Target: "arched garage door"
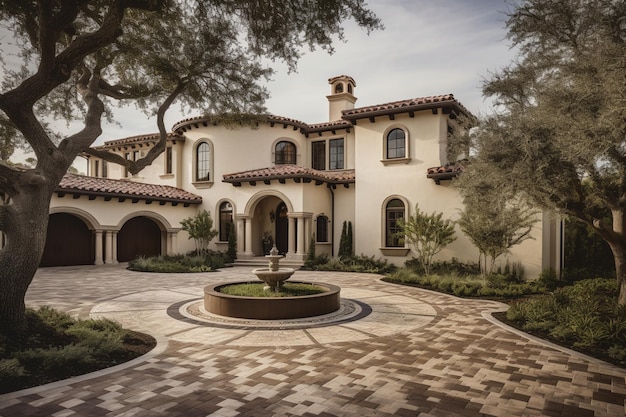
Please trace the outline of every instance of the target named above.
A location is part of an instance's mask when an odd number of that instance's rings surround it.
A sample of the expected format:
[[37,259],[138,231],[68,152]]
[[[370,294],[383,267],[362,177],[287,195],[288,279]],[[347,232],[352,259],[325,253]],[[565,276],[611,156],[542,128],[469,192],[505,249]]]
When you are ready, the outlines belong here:
[[71,214],[65,213],[56,213],[49,216],[49,220],[46,243],[40,266],[53,266],[84,265],[93,264],[95,260],[95,253],[94,236],[83,220]]
[[161,231],[158,225],[154,221],[147,217],[133,217],[126,222],[119,232],[117,238],[118,262],[126,262],[134,259],[140,256],[157,256],[161,254]]

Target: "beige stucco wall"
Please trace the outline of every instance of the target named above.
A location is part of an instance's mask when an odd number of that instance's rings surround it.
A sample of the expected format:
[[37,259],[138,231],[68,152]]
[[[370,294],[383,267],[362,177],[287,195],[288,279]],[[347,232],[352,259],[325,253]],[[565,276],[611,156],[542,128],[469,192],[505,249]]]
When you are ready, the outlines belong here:
[[[295,217],[305,219],[305,246],[309,244],[310,237],[316,230],[315,218],[323,212],[331,221],[329,235],[334,237],[332,243],[315,245],[318,253],[338,252],[343,221],[352,221],[355,253],[378,257],[400,265],[415,255],[411,250],[406,256],[397,256],[398,252],[384,251],[384,211],[386,202],[393,197],[405,202],[407,215],[414,214],[416,203],[424,213],[441,212],[444,218],[458,219],[463,201],[450,181],[443,181],[438,185],[426,176],[427,168],[446,164],[446,145],[448,125],[457,123],[440,109],[434,112],[429,109],[409,115],[377,116],[374,122],[361,118],[349,132],[345,129],[312,134],[308,137],[292,126],[261,124],[256,128],[243,127],[236,129],[211,124],[194,127],[184,133],[185,141],[174,144],[174,175],[164,175],[165,154],[131,180],[175,186],[201,196],[203,200],[201,207],[191,208],[160,206],[154,209],[175,228],[183,218],[193,216],[198,209],[206,209],[211,213],[216,229],[219,224],[219,204],[226,200],[233,204],[235,221],[238,239],[252,239],[246,247],[258,256],[261,252],[261,237],[264,231],[273,231],[275,226],[268,215],[282,199]],[[222,182],[223,175],[274,166],[275,144],[282,140],[292,141],[297,147],[297,165],[312,167],[311,143],[318,140],[327,140],[327,164],[328,160],[328,139],[343,138],[345,169],[355,169],[357,184],[337,185],[331,193],[326,184],[298,183],[288,178],[283,185],[273,179],[269,185],[258,181],[255,186],[245,182],[240,186]],[[540,215],[533,231],[533,238],[512,249],[507,258],[512,262],[520,261],[524,264],[528,277],[533,278],[558,258],[554,251],[555,226]],[[103,203],[101,198],[91,201],[54,198],[53,207],[68,204],[82,207],[105,225],[113,226],[128,214],[139,209],[131,203]],[[384,139],[387,133],[396,126],[408,132],[408,154],[405,160],[398,161],[384,160]],[[457,226],[457,240],[442,251],[436,259],[448,260],[454,257],[462,261],[478,261],[478,251]],[[198,183],[194,180],[196,147],[200,141],[207,141],[211,148],[211,181]],[[180,232],[177,241],[180,251],[193,250],[193,242]],[[122,168],[109,163],[109,178],[121,178]],[[214,241],[213,249],[226,250],[226,243]],[[148,205],[140,211],[152,209]],[[244,243],[238,242],[240,250]]]

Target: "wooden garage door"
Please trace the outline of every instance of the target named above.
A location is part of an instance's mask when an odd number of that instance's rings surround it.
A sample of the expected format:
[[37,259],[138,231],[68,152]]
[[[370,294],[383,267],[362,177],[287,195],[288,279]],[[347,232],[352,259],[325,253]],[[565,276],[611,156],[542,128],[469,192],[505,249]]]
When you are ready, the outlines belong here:
[[161,254],[161,231],[157,224],[152,220],[146,217],[135,217],[126,222],[119,232],[117,238],[118,262],[126,262],[134,259],[140,256],[157,256]]
[[93,264],[95,259],[95,253],[94,236],[92,232],[81,219],[71,214],[65,213],[56,213],[49,216],[49,222],[46,243],[40,266],[55,266],[82,265]]

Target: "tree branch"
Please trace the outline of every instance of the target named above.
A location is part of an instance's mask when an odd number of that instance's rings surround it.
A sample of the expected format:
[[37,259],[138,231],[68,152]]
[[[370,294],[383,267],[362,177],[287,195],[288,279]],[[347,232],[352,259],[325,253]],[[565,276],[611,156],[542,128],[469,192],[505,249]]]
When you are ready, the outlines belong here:
[[166,112],[175,100],[184,90],[188,82],[186,79],[182,79],[165,100],[159,108],[157,112],[157,123],[159,130],[159,142],[151,148],[145,157],[131,163],[129,167],[129,172],[133,174],[137,173],[150,164],[165,150],[167,138],[167,131],[164,122],[164,117]]
[[8,194],[9,196],[13,195],[18,191],[15,187],[24,171],[23,169],[6,165],[0,162],[0,193]]

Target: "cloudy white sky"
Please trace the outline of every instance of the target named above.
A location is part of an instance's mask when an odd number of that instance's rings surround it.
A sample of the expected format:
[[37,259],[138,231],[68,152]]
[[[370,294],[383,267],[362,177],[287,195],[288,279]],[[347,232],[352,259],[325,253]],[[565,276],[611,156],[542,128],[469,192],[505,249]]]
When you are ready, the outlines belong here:
[[[307,52],[299,62],[297,72],[289,74],[286,67],[279,63],[275,65],[276,73],[267,85],[272,97],[265,103],[270,113],[312,123],[325,122],[328,118],[328,104],[325,96],[331,91],[327,79],[342,74],[353,76],[357,85],[355,92],[358,107],[417,97],[453,93],[457,99],[476,115],[489,113],[491,104],[481,96],[481,81],[490,73],[508,64],[515,56],[506,37],[505,22],[510,6],[506,0],[370,0],[369,6],[383,21],[386,29],[368,34],[350,22],[346,28],[346,43],[337,43],[335,54],[329,55],[323,51]],[[156,132],[155,121],[129,107],[115,112],[121,126],[107,125],[97,143],[133,135]],[[166,118],[166,126],[170,127],[180,119],[200,115],[196,113],[183,114],[176,108],[172,108]]]
[[[511,10],[511,0],[369,0],[369,7],[382,19],[385,29],[368,34],[351,22],[346,25],[346,43],[337,43],[335,54],[329,55],[323,51],[308,52],[300,59],[296,73],[288,73],[287,68],[279,63],[274,65],[276,73],[267,85],[272,97],[265,104],[270,113],[312,123],[325,122],[328,118],[328,105],[325,97],[330,91],[327,79],[344,74],[353,77],[356,82],[357,107],[425,96],[451,93],[475,115],[482,115],[491,112],[491,102],[481,96],[481,81],[491,73],[507,65],[514,58],[505,30],[506,12]],[[103,133],[96,144],[109,140],[157,131],[155,120],[129,106],[116,110],[115,117],[118,124],[105,124]],[[195,113],[184,114],[172,107],[166,117],[166,124],[169,128],[180,119],[200,115]]]

